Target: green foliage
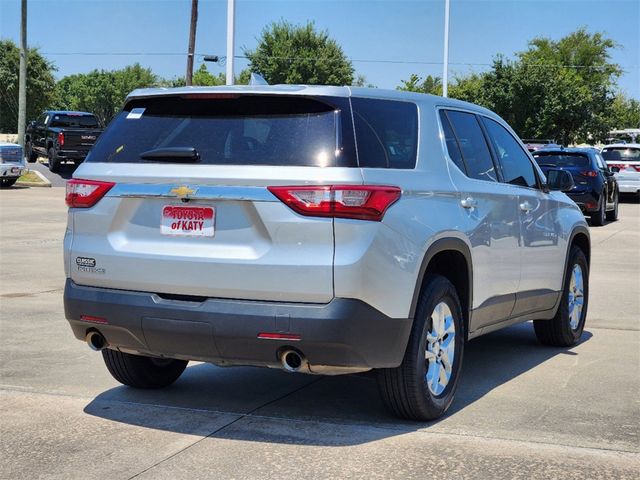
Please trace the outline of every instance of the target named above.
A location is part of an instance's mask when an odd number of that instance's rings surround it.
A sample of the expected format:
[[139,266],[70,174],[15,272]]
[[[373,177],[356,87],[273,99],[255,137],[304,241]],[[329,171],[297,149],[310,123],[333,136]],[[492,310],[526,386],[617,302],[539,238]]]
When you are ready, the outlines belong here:
[[640,101],[627,98],[624,94],[619,94],[614,97],[612,104],[612,115],[611,117],[612,125],[615,129],[636,128],[640,128]]
[[152,87],[158,84],[158,79],[150,69],[142,67],[137,63],[119,70],[108,71],[104,70],[94,70],[86,74],[77,74],[64,77],[56,84],[55,95],[55,108],[73,110],[79,110],[92,112],[106,124],[122,107],[126,96],[132,91],[138,88]]
[[225,74],[221,73],[216,76],[210,73],[207,68],[204,62],[199,68],[193,75],[192,85],[197,86],[214,86],[225,85]]
[[331,39],[326,31],[317,32],[313,23],[308,23],[304,26],[295,26],[283,20],[269,26],[263,30],[257,48],[253,51],[244,50],[250,62],[249,70],[261,74],[269,84],[303,84],[326,85],[351,85],[354,79],[354,70],[351,62],[345,55],[342,49],[335,40]]
[[429,94],[438,95],[442,95],[443,91],[441,78],[429,75],[423,78],[416,74],[411,74],[408,80],[402,80],[402,85],[398,86],[397,90]]
[[[637,112],[637,103],[618,101],[617,111],[614,107],[614,93],[617,79],[621,73],[619,66],[610,62],[610,52],[616,44],[599,33],[590,34],[583,28],[557,41],[544,38],[534,38],[526,51],[518,53],[512,62],[501,55],[496,56],[489,71],[456,79],[449,88],[449,96],[488,107],[504,118],[520,136],[534,138],[553,138],[564,144],[599,141],[605,139],[609,130],[616,124],[626,122],[625,111]],[[403,81],[399,89],[431,93],[435,90],[433,80],[427,77],[424,81],[416,74]],[[634,122],[632,112],[629,121]]]
[[[12,40],[0,40],[0,133],[15,133],[18,129],[18,86],[19,64],[19,49]],[[55,65],[40,54],[36,48],[30,48],[27,54],[27,120],[34,118],[43,110],[47,108],[52,100],[55,81],[53,75],[56,69]]]

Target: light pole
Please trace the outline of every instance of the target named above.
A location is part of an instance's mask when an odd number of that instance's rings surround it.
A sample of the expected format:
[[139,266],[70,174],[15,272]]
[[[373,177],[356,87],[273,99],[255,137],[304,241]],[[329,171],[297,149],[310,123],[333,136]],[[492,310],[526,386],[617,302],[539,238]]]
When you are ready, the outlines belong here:
[[188,87],[192,85],[193,72],[194,56],[196,32],[197,25],[198,7],[198,0],[192,0],[189,38],[188,49],[187,67],[186,70],[185,83]]
[[449,20],[450,0],[445,0],[445,12],[444,35],[444,47],[443,70],[442,84],[443,88],[443,97],[448,97],[448,71],[449,37]]
[[227,0],[227,44],[226,67],[226,85],[234,85],[234,41],[235,37],[234,33],[235,27],[235,0]]
[[26,112],[26,91],[27,69],[27,0],[21,0],[21,27],[20,46],[19,69],[19,82],[18,105],[18,143],[24,148],[25,144]]

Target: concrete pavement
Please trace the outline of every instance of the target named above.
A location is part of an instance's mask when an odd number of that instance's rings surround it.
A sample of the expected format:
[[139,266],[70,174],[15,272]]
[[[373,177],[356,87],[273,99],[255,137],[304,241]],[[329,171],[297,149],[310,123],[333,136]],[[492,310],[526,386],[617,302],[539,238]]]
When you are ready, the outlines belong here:
[[583,341],[571,350],[538,346],[529,324],[519,325],[469,342],[456,402],[444,420],[427,424],[400,421],[386,413],[377,394],[375,380],[368,374],[343,377],[314,377],[254,368],[220,368],[205,364],[192,364],[176,384],[162,391],[137,391],[118,385],[107,372],[100,356],[73,338],[64,318],[61,297],[64,278],[61,249],[66,215],[62,189],[12,189],[0,192],[0,478],[283,478],[300,475],[309,478],[455,478],[637,478],[640,467],[640,294],[640,204],[622,204],[620,221],[592,229],[593,255],[589,315]]

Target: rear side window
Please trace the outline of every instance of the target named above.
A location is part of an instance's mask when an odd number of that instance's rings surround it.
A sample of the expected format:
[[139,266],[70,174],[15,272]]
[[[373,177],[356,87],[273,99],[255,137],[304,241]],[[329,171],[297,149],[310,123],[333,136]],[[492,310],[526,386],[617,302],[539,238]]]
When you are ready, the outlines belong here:
[[482,120],[487,130],[492,142],[495,153],[502,168],[502,172],[505,183],[533,188],[537,187],[537,180],[533,166],[528,156],[520,146],[516,139],[502,126],[493,120],[483,117]]
[[385,100],[358,98],[353,97],[352,102],[353,114],[358,153],[359,165],[365,168],[380,168],[411,169],[415,168],[416,162],[418,135],[418,122],[417,107],[414,103]]
[[[456,111],[445,111],[457,140],[467,171],[467,176],[476,179],[497,182],[497,177],[495,168],[483,133],[475,115],[468,113]],[[453,158],[451,150],[449,155]]]
[[[357,166],[350,118],[351,114],[348,99],[325,97],[320,99],[293,96],[239,95],[213,94],[158,97],[132,100],[112,122],[93,148],[87,161],[104,162],[139,163],[148,161],[140,158],[141,154],[152,150],[181,147],[194,148],[199,153],[199,164],[232,165],[318,166]],[[166,163],[172,159],[162,159]]]

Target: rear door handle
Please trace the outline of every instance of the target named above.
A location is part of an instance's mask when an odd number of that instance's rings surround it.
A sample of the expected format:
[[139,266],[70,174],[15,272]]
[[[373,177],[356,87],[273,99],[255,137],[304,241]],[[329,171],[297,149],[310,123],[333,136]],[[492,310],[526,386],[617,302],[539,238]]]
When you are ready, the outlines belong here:
[[523,212],[527,213],[532,210],[532,206],[531,205],[528,201],[525,201],[519,204],[520,208]]
[[477,207],[477,201],[471,197],[467,197],[466,199],[461,199],[460,203],[463,208],[470,209]]

